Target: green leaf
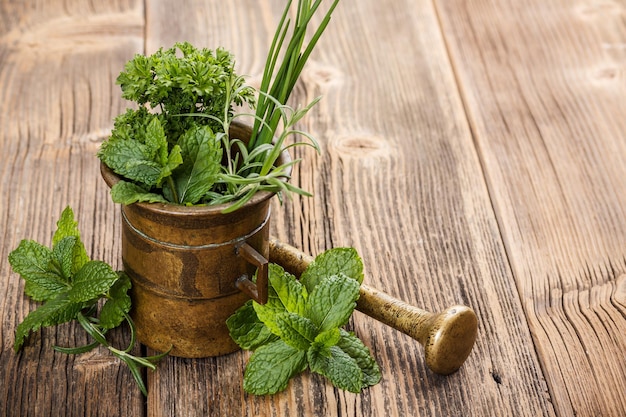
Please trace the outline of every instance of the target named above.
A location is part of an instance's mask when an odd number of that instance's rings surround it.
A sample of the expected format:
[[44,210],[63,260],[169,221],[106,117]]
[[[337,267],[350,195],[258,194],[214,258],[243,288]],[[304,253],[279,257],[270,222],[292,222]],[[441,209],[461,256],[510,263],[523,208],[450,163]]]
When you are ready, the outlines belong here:
[[35,310],[28,314],[24,320],[17,326],[14,344],[14,351],[19,351],[23,345],[25,339],[30,332],[39,330],[42,327],[55,325],[73,320],[83,307],[83,303],[76,303],[69,299],[66,293],[64,293],[50,300]]
[[354,359],[337,346],[333,346],[322,350],[311,348],[307,353],[307,359],[311,371],[318,373],[328,378],[336,387],[355,393],[359,393],[363,385],[363,374],[355,359]]
[[356,306],[356,301],[359,296],[360,284],[353,279],[349,278],[342,274],[325,277],[314,289],[308,298],[306,304],[306,314],[321,331],[325,331],[334,328],[340,327],[346,324]]
[[245,370],[243,387],[245,391],[257,395],[262,395],[273,394],[286,388],[291,377],[305,370],[307,366],[306,356],[306,352],[287,345],[281,339],[261,347],[254,352],[250,358]]
[[341,329],[341,337],[337,344],[338,347],[356,361],[363,374],[362,385],[362,389],[377,384],[381,378],[380,370],[376,361],[372,356],[368,348],[364,345],[362,341],[353,334]]
[[153,159],[154,155],[153,149],[146,145],[135,140],[129,139],[120,139],[112,136],[109,140],[104,142],[99,150],[98,155],[102,161],[116,173],[130,180],[135,181],[150,186],[155,186],[162,176],[162,165],[157,162]]
[[154,160],[162,166],[167,165],[168,153],[168,144],[164,130],[159,119],[155,117],[151,120],[146,129],[146,138],[145,142],[150,159]]
[[277,340],[278,336],[274,335],[264,323],[259,320],[252,304],[252,300],[249,300],[232,315],[227,319],[226,323],[229,329],[230,336],[242,349],[249,350],[255,350],[259,347]]
[[278,315],[275,319],[276,325],[280,332],[279,336],[285,343],[299,350],[307,350],[315,339],[318,333],[318,330],[312,322],[313,321],[294,313],[286,312]]
[[126,314],[130,311],[131,305],[131,300],[128,292],[132,285],[129,277],[125,273],[119,272],[117,281],[112,285],[109,291],[109,297],[103,306],[100,313],[100,325],[105,329],[111,329],[120,325],[124,319]]
[[74,272],[73,269],[74,266],[75,248],[79,242],[78,238],[74,236],[66,236],[56,244],[53,249],[54,262],[59,266],[64,280],[69,283]]
[[163,166],[160,180],[168,177],[172,175],[173,171],[178,167],[184,162],[183,160],[182,151],[179,145],[174,145],[167,158],[164,166]]
[[305,307],[305,302],[308,295],[306,289],[293,275],[288,273],[281,267],[275,264],[269,264],[268,273],[268,302],[264,305],[253,303],[254,309],[257,314],[259,319],[275,334],[281,334],[276,322],[277,315],[286,312],[290,312],[303,315]]
[[312,263],[307,268],[300,277],[301,282],[306,286],[308,291],[312,292],[314,287],[324,278],[330,275],[336,275],[341,273],[348,277],[353,278],[361,284],[364,278],[363,271],[363,263],[357,252],[354,248],[333,248],[318,255]]
[[[71,255],[72,262],[69,274],[65,276],[68,277],[74,274],[86,263],[90,260],[87,254],[83,243],[81,240],[81,236],[77,221],[75,220],[73,210],[68,205],[63,211],[60,218],[57,222],[57,229],[53,235],[52,246],[54,251],[57,245],[66,238],[71,237],[75,238],[75,243],[74,243]],[[66,256],[70,256],[69,251]]]
[[314,341],[315,344],[321,347],[328,348],[335,345],[340,341],[341,337],[341,333],[339,328],[333,328],[320,333],[316,337]]
[[161,195],[147,191],[142,187],[136,184],[122,180],[116,183],[111,189],[111,193],[112,199],[115,203],[119,203],[127,205],[138,202],[157,203],[168,203],[168,200]]
[[67,237],[72,236],[80,238],[80,232],[78,228],[78,223],[74,219],[74,214],[72,209],[68,205],[63,211],[57,223],[57,229],[54,234],[52,241],[53,247],[57,245],[63,238]]
[[54,256],[52,251],[48,248],[32,240],[22,240],[16,249],[9,254],[9,262],[13,270],[21,276],[25,281],[25,285],[24,292],[36,301],[44,301],[52,299],[62,292],[68,289],[68,285],[66,281],[62,276],[60,270],[57,270],[52,267]]
[[159,119],[154,117],[146,129],[146,145],[150,153],[150,157],[158,163],[162,168],[159,176],[156,181],[156,185],[160,187],[162,180],[172,175],[174,169],[183,163],[183,158],[181,154],[181,148],[176,144],[168,155],[168,144],[165,132]]
[[208,126],[194,126],[183,134],[178,142],[184,163],[175,171],[175,181],[180,204],[196,204],[209,191],[215,182],[221,167],[222,152],[221,143]]
[[68,292],[68,298],[74,302],[87,302],[98,298],[107,293],[118,278],[118,274],[106,263],[99,261],[90,261],[78,271],[73,280],[72,287]]

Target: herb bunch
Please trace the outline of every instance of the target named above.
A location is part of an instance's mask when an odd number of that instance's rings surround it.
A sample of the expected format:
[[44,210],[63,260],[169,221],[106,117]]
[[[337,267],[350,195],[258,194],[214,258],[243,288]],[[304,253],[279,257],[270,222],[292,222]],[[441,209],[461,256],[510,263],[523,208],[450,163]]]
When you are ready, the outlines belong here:
[[[147,391],[139,368],[145,367],[155,370],[155,363],[166,354],[147,357],[138,357],[130,353],[135,345],[135,332],[134,325],[128,313],[132,303],[127,292],[131,287],[131,281],[125,273],[115,271],[106,263],[89,259],[80,237],[80,233],[71,208],[66,207],[57,223],[57,229],[52,238],[51,249],[32,240],[23,240],[9,256],[10,265],[25,281],[24,291],[30,298],[44,304],[29,313],[17,327],[15,335],[14,349],[17,353],[22,348],[27,337],[30,333],[44,327],[53,326],[76,320],[95,341],[83,347],[69,348],[54,346],[55,350],[69,354],[85,353],[101,345],[106,348],[115,356],[127,364],[142,392],[147,396]],[[105,336],[106,332],[121,325],[125,320],[131,329],[131,341],[126,349],[118,349],[109,344]],[[103,302],[98,315],[98,305]]]
[[[138,103],[138,109],[130,109],[116,118],[110,138],[104,142],[98,152],[100,160],[122,178],[111,190],[114,202],[125,204],[140,202],[156,202],[186,205],[231,203],[225,211],[234,211],[260,191],[296,193],[310,195],[302,189],[287,183],[292,166],[301,161],[297,160],[276,165],[282,151],[292,146],[307,144],[319,149],[314,139],[306,133],[295,130],[294,126],[318,100],[302,109],[295,110],[278,102],[273,97],[265,97],[275,104],[274,113],[282,124],[282,131],[275,143],[260,144],[252,150],[248,149],[243,138],[230,137],[231,125],[236,117],[250,116],[244,113],[234,115],[234,106],[246,104],[254,106],[254,88],[244,85],[244,80],[234,72],[232,56],[224,50],[197,49],[188,43],[178,43],[168,50],[160,50],[148,57],[139,55],[127,63],[117,81],[121,86],[124,97]],[[294,134],[301,134],[310,141],[285,145],[285,139]]]
[[353,248],[335,248],[321,254],[309,266],[298,280],[278,265],[270,264],[269,273],[269,296],[267,304],[261,305],[251,300],[238,310],[227,321],[231,336],[241,348],[253,351],[245,370],[243,387],[247,392],[258,395],[272,394],[284,390],[293,376],[308,369],[326,377],[338,388],[357,393],[367,387],[377,384],[381,377],[379,367],[366,346],[353,334],[341,328],[348,322],[356,305],[363,276],[363,263]]
[[[233,56],[221,47],[216,50],[198,49],[187,42],[177,43],[170,49],[160,49],[151,56],[137,55],[128,63],[117,79],[123,98],[136,102],[136,107],[116,117],[110,139],[104,142],[98,153],[100,160],[123,179],[112,188],[112,198],[116,203],[156,202],[186,205],[201,205],[230,204],[225,211],[235,211],[260,191],[274,192],[279,195],[293,193],[310,196],[308,192],[288,183],[291,169],[299,160],[275,166],[282,151],[292,146],[310,145],[319,151],[317,143],[310,135],[294,127],[319,99],[314,100],[302,109],[293,109],[286,104],[306,62],[326,27],[339,0],[334,0],[311,39],[307,42],[307,27],[323,1],[298,0],[294,24],[290,34],[292,0],[288,0],[267,55],[259,94],[234,72]],[[230,125],[238,116],[250,116],[255,121],[249,138],[230,138]],[[235,114],[234,107],[245,105],[255,110],[254,114]],[[285,139],[291,135],[304,136],[305,140],[286,145]]]

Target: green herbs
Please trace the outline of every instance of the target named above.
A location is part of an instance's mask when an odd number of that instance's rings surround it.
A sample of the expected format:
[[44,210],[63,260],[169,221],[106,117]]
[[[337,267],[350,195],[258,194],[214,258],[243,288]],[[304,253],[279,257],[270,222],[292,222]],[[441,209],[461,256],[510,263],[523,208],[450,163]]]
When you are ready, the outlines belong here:
[[380,381],[380,369],[366,346],[353,334],[342,329],[349,319],[356,305],[363,276],[363,263],[352,248],[336,248],[321,254],[303,273],[300,281],[277,265],[271,264],[269,272],[269,301],[264,306],[250,300],[232,316],[227,321],[231,336],[242,348],[254,351],[245,370],[244,388],[247,392],[258,395],[271,394],[284,390],[290,378],[307,369],[325,376],[337,387],[355,393]]
[[273,134],[279,122],[280,114],[276,111],[277,107],[286,103],[301,73],[306,62],[330,20],[332,13],[340,0],[334,0],[308,44],[304,47],[307,27],[323,0],[317,0],[313,3],[309,0],[299,0],[297,8],[296,17],[291,36],[284,51],[282,63],[278,64],[290,23],[287,17],[292,4],[292,0],[289,0],[286,5],[272,42],[265,65],[256,112],[255,124],[252,137],[248,145],[248,149],[253,149],[262,144],[271,143]]
[[[175,44],[172,48],[165,50],[161,49],[149,56],[138,55],[126,64],[125,69],[118,77],[117,81],[123,92],[122,97],[143,106],[147,104],[152,108],[158,110],[167,122],[165,129],[166,136],[175,140],[194,125],[207,125],[214,131],[218,131],[222,126],[222,122],[233,114],[233,105],[254,104],[254,89],[244,86],[244,79],[235,75],[233,56],[221,47],[214,51],[204,48],[199,50],[187,42]],[[210,116],[202,119],[182,115],[194,113]]]
[[315,149],[319,149],[314,139],[306,133],[295,130],[295,125],[318,100],[300,110],[294,110],[268,97],[275,105],[273,115],[282,125],[281,133],[274,143],[261,144],[252,150],[245,146],[249,137],[230,137],[231,125],[235,118],[246,114],[234,115],[233,105],[254,105],[254,89],[243,84],[243,78],[234,74],[232,56],[220,48],[215,52],[206,49],[198,50],[187,43],[178,43],[172,49],[158,51],[149,57],[138,55],[126,65],[126,70],[117,77],[125,98],[135,101],[140,106],[116,117],[110,138],[102,144],[98,154],[100,160],[123,179],[112,187],[112,198],[116,203],[155,202],[184,205],[215,204],[231,204],[225,211],[232,211],[243,205],[259,191],[310,195],[297,187],[287,184],[292,166],[300,160],[277,163],[282,152],[287,148],[304,144],[304,141],[286,145],[284,140],[293,134],[302,134]]
[[[310,135],[295,128],[296,124],[319,99],[296,111],[286,104],[308,58],[326,27],[339,0],[334,0],[311,39],[305,44],[306,29],[323,1],[298,0],[293,31],[288,37],[292,0],[288,0],[268,54],[257,100],[254,88],[245,85],[244,79],[235,73],[232,54],[223,49],[197,49],[188,43],[178,43],[168,50],[161,49],[149,56],[138,55],[128,62],[117,80],[123,92],[122,97],[135,102],[137,106],[116,117],[110,139],[104,142],[98,153],[100,160],[123,179],[112,187],[112,198],[116,203],[154,202],[193,205],[230,204],[225,211],[237,210],[261,190],[276,193],[311,195],[305,191],[288,183],[292,166],[301,160],[278,163],[280,154],[289,147],[307,144],[319,150],[317,143]],[[247,137],[231,137],[231,122],[240,115],[253,117],[254,125]],[[235,106],[247,106],[254,110],[258,99],[255,114],[235,113]],[[306,141],[286,144],[284,139],[293,135],[303,136]]]
[[[47,247],[31,240],[23,240],[15,250],[10,253],[9,261],[14,271],[25,280],[24,292],[34,300],[45,303],[27,315],[23,322],[18,325],[15,336],[14,348],[16,352],[20,350],[29,334],[43,327],[56,325],[75,320],[95,339],[94,343],[78,348],[54,348],[65,353],[84,353],[100,345],[104,346],[117,357],[127,363],[144,394],[146,389],[138,368],[146,366],[154,370],[154,364],[162,355],[144,358],[134,356],[129,353],[134,345],[134,326],[128,314],[131,304],[130,298],[127,293],[131,286],[130,280],[124,273],[115,271],[106,263],[88,259],[72,210],[68,207],[63,211],[52,240],[52,248]],[[105,337],[106,332],[121,325],[123,321],[127,321],[132,331],[131,343],[126,350],[119,350],[109,345]],[[97,307],[100,300],[105,300],[97,316]]]

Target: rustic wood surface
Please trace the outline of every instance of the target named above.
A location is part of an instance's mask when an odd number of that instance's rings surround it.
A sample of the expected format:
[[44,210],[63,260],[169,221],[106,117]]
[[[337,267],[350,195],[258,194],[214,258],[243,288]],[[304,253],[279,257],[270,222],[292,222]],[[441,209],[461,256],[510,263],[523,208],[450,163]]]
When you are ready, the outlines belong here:
[[[321,141],[322,154],[300,149],[297,156],[306,158],[294,174],[294,182],[314,192],[315,198],[296,198],[273,208],[273,234],[312,255],[334,246],[356,246],[365,261],[367,284],[421,308],[436,312],[458,302],[473,307],[479,318],[479,334],[474,350],[459,372],[443,378],[426,369],[420,344],[358,312],[348,325],[368,345],[381,366],[382,382],[358,395],[339,391],[317,375],[305,374],[293,380],[285,392],[266,398],[244,394],[241,381],[248,353],[205,359],[166,358],[147,378],[150,395],[144,399],[127,369],[103,350],[75,357],[53,352],[52,345],[79,345],[88,341],[77,326],[66,325],[36,333],[18,355],[12,349],[15,327],[36,305],[23,296],[23,283],[6,262],[8,254],[24,238],[49,242],[58,215],[67,204],[75,208],[90,256],[120,267],[120,215],[99,175],[95,151],[111,129],[113,118],[127,107],[114,80],[128,58],[183,40],[211,48],[223,46],[235,53],[239,72],[258,84],[273,31],[284,4],[283,0],[179,1],[0,0],[0,226],[4,236],[0,244],[0,416],[574,416],[626,416],[626,3],[622,0],[497,0],[342,0],[291,101],[301,105],[322,94],[323,100],[301,124]],[[113,335],[121,345],[129,339],[125,331]]]

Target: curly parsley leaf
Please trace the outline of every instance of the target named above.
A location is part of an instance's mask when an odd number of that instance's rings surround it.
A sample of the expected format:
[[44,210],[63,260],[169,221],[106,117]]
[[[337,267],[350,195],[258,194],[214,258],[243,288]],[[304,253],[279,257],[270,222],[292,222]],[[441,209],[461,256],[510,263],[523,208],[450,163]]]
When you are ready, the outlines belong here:
[[[310,291],[292,275],[287,273],[278,265],[270,264],[269,275],[269,301],[264,306],[250,300],[227,320],[231,336],[243,349],[255,350],[248,363],[244,376],[244,388],[247,392],[259,395],[271,394],[285,389],[291,377],[307,369],[325,376],[337,387],[356,393],[380,381],[380,371],[368,348],[355,336],[341,328],[347,322],[355,307],[362,278],[362,263],[356,251],[339,248],[330,250],[319,256],[309,267],[310,285]],[[354,273],[356,278],[348,277],[345,272]],[[334,271],[332,265],[340,266]]]

